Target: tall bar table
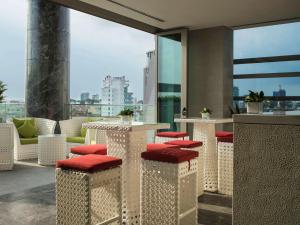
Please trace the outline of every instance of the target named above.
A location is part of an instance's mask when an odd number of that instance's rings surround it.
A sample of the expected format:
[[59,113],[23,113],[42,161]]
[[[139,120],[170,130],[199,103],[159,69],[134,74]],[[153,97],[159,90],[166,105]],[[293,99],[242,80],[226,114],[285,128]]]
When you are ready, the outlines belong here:
[[92,122],[90,123],[84,123],[83,127],[91,129],[96,129],[106,131],[107,148],[108,155],[121,158],[123,162],[122,165],[122,212],[123,224],[130,225],[134,224],[137,225],[141,224],[140,217],[140,176],[141,156],[141,152],[146,151],[147,145],[147,130],[167,129],[170,128],[170,124],[147,124],[138,122],[134,122],[131,124],[125,124],[113,122]]
[[173,121],[183,123],[193,123],[193,140],[201,141],[203,142],[204,156],[204,189],[207,191],[216,192],[218,188],[218,172],[217,151],[217,144],[215,136],[216,129],[216,125],[219,124],[229,123],[233,123],[233,119],[231,118],[212,119],[192,118],[177,118]]

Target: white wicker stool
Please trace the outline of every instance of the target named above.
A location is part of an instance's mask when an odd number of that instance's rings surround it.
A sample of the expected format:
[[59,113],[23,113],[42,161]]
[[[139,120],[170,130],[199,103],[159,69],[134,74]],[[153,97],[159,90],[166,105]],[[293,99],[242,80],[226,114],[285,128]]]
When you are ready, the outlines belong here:
[[71,152],[69,154],[69,158],[72,158],[84,155],[92,154],[103,155],[107,155],[107,146],[103,144],[94,144],[90,145],[84,145],[76,146],[71,148]]
[[203,149],[202,147],[203,143],[199,141],[185,140],[177,140],[173,141],[165,142],[165,144],[177,146],[181,149],[184,150],[191,150],[196,151],[199,153],[198,160],[198,196],[203,195],[204,193],[204,161],[203,163],[204,158]]
[[142,153],[142,210],[141,214],[142,220],[142,224],[149,225],[197,225],[197,170],[197,160],[198,152],[194,151],[186,151],[178,149],[166,149],[164,150],[148,151]]
[[233,138],[229,137],[230,138],[217,138],[218,140],[218,192],[222,194],[231,195],[232,195],[233,191]]
[[121,217],[122,212],[121,205],[121,168],[122,160],[118,158],[108,156],[96,155],[86,155],[84,156],[76,157],[71,159],[63,160],[57,162],[56,177],[56,200],[57,214],[56,225],[110,225],[121,225],[122,218]]
[[189,140],[189,136],[187,132],[160,132],[156,134],[155,139],[155,143],[163,143],[168,141],[179,140]]

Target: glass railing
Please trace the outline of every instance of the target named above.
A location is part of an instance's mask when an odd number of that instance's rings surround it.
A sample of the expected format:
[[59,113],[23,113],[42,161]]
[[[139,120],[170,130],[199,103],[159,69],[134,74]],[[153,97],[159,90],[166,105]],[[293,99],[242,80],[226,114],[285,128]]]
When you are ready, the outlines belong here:
[[[134,121],[145,122],[152,123],[150,122],[155,122],[156,108],[152,105],[137,104],[115,105],[93,104],[71,104],[66,107],[69,107],[70,117],[89,117],[112,116],[117,116],[121,110],[126,109],[130,109],[134,111],[134,116],[133,114]],[[4,121],[7,121],[14,117],[25,117],[25,103],[0,103],[0,118],[3,118]]]
[[0,103],[0,119],[1,117],[3,121],[6,121],[14,117],[20,118],[21,117],[25,117],[25,107],[24,103]]
[[89,117],[110,116],[116,116],[124,109],[131,109],[134,113],[133,117],[134,121],[145,122],[154,122],[155,120],[155,108],[153,105],[137,104],[116,105],[94,104],[70,104],[70,117]]

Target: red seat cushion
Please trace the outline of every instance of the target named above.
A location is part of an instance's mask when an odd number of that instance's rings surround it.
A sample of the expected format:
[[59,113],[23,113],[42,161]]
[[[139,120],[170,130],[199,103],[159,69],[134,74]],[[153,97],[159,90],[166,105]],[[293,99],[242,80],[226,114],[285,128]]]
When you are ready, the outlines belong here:
[[107,153],[107,146],[103,144],[95,144],[91,145],[86,145],[76,146],[71,148],[71,153],[76,154],[82,155],[93,154],[106,155]]
[[73,158],[64,160],[61,160],[57,161],[56,166],[57,168],[78,170],[88,172],[94,172],[111,168],[118,166],[122,164],[122,160],[118,158],[109,156],[90,154],[92,155],[86,155]]
[[188,133],[186,132],[160,132],[156,134],[156,136],[161,137],[177,138],[183,137],[187,137],[188,135]]
[[218,137],[217,140],[219,142],[233,143],[233,137]]
[[149,143],[151,144],[147,144],[147,151],[160,150],[168,148],[178,148],[177,146],[173,145],[158,143]]
[[173,141],[169,141],[164,143],[170,145],[175,145],[180,147],[183,148],[193,148],[202,146],[202,142],[198,141],[186,140],[175,140]]
[[218,137],[233,137],[233,132],[223,131],[216,131],[216,132],[215,136]]
[[143,159],[148,160],[158,161],[163,162],[176,163],[180,163],[186,161],[188,161],[197,157],[198,157],[198,152],[196,151],[189,151],[178,149],[173,148],[169,148],[167,149],[152,151],[143,152],[141,155]]

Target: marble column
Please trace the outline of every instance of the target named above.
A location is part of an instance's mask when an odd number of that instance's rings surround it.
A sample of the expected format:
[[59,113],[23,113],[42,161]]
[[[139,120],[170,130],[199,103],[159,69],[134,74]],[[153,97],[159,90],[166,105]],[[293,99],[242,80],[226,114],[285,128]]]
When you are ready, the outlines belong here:
[[56,120],[66,119],[69,115],[70,77],[70,52],[69,9],[55,4],[46,0],[28,0],[28,4],[27,45],[27,53],[26,62],[27,66],[25,99],[26,103],[26,110],[27,116],[46,118]]

